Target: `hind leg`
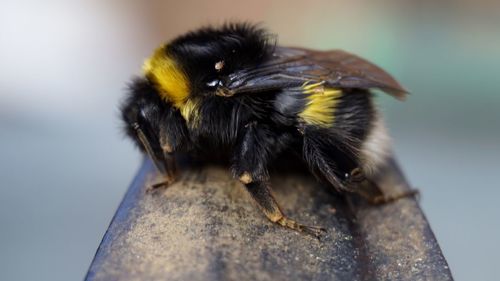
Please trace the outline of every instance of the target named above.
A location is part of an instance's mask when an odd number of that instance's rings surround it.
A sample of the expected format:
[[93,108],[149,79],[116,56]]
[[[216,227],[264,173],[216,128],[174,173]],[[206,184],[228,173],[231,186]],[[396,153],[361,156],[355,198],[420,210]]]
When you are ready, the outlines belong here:
[[357,194],[364,198],[368,203],[375,205],[379,205],[391,203],[400,199],[408,197],[414,197],[419,195],[419,191],[416,189],[411,189],[391,194],[386,194],[378,184],[374,181],[370,179],[366,178],[364,174],[360,168],[354,168],[349,174],[349,176],[346,181],[346,186],[351,189]]
[[343,192],[349,192],[353,191],[351,187],[346,180],[349,174],[348,172],[354,169],[357,165],[352,155],[348,151],[344,151],[341,149],[339,144],[329,132],[325,129],[310,127],[306,127],[303,132],[303,156],[311,171],[319,178],[327,181],[337,190]]
[[385,194],[376,182],[366,176],[362,169],[358,153],[353,153],[357,149],[352,149],[356,144],[348,144],[344,141],[338,140],[326,130],[308,127],[304,131],[304,141],[303,154],[310,168],[321,178],[325,179],[339,191],[344,192],[349,192],[358,194],[370,203],[378,205],[392,202],[405,197],[415,196],[419,192],[416,190],[409,190],[394,194]]
[[414,197],[418,197],[420,193],[419,194],[419,190],[415,189],[411,189],[411,190],[406,191],[396,194],[392,194],[386,195],[384,194],[376,196],[364,196],[363,194],[359,193],[362,196],[371,204],[376,205],[381,205],[391,203],[398,200],[403,198]]

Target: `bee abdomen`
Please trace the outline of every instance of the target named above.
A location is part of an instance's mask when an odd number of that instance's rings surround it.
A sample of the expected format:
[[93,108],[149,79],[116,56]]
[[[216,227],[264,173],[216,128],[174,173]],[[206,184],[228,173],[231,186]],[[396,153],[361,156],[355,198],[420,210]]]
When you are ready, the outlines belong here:
[[371,176],[376,174],[380,167],[385,164],[387,160],[392,154],[391,141],[386,128],[383,120],[381,116],[377,113],[376,113],[371,123],[371,127],[361,147],[361,156],[362,168],[366,176]]
[[297,122],[301,124],[318,126],[324,128],[328,128],[334,126],[335,116],[335,110],[340,98],[344,94],[341,89],[325,87],[322,81],[318,83],[306,83],[301,87],[299,91],[295,91],[285,92],[277,95],[275,102],[275,108],[280,114],[286,118],[292,118]]
[[315,125],[326,128],[334,126],[335,116],[335,111],[339,101],[343,94],[341,89],[325,87],[323,81],[318,83],[310,84],[305,84],[303,87],[303,94],[305,97],[305,105],[302,111],[297,116],[305,123],[309,125]]

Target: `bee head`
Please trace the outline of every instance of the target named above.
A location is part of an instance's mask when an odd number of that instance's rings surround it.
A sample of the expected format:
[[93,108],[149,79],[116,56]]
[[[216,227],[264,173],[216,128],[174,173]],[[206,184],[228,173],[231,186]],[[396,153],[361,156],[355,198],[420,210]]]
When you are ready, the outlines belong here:
[[152,56],[144,63],[143,70],[148,80],[152,81],[163,99],[169,101],[177,108],[181,108],[188,98],[199,96],[224,95],[221,90],[228,81],[233,73],[246,69],[250,69],[262,63],[271,53],[274,45],[269,43],[271,38],[265,30],[248,24],[228,24],[219,28],[209,27],[200,29],[181,36],[155,50]]

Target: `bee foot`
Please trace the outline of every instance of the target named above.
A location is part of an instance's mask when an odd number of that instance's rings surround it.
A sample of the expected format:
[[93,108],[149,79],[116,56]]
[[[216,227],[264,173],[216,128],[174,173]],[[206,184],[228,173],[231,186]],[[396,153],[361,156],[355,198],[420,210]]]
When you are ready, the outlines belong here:
[[302,225],[302,227],[301,231],[306,234],[309,235],[313,236],[319,240],[321,239],[323,235],[327,233],[326,229],[321,227],[308,226]]
[[152,193],[160,189],[161,188],[167,189],[175,180],[174,178],[166,178],[161,181],[148,185],[146,189],[146,193]]
[[374,205],[380,205],[384,204],[391,203],[400,199],[408,197],[415,197],[418,201],[420,194],[419,190],[415,189],[411,189],[400,194],[384,196],[377,196],[369,200],[370,203]]
[[302,225],[291,219],[284,217],[280,218],[277,222],[275,222],[283,226],[312,236],[318,239],[319,239],[323,236],[322,235],[326,233],[326,229],[321,227]]

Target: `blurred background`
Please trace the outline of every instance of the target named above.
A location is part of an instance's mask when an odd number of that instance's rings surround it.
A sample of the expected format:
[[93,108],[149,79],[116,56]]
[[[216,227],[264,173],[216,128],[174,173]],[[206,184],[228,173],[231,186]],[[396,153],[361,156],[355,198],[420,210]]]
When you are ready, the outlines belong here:
[[378,98],[393,137],[398,157],[409,179],[422,193],[421,205],[429,220],[456,280],[497,280],[500,257],[500,187],[496,178],[500,170],[500,85],[500,1],[305,1],[301,2],[253,0],[249,1],[120,1],[17,1],[1,0],[0,5],[0,280],[82,280],[102,237],[120,201],[140,164],[141,156],[121,134],[117,107],[128,79],[139,72],[143,61],[157,45],[200,25],[221,23],[227,20],[248,20],[262,23],[279,36],[280,44],[323,49],[342,48],[368,58],[393,74],[412,94],[404,104],[382,94]]

